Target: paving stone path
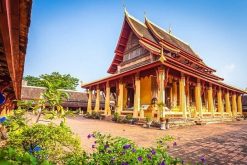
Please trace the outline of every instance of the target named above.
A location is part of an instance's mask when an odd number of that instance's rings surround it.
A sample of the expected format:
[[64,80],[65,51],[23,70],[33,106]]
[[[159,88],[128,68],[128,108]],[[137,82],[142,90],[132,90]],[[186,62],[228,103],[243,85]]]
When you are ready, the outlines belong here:
[[111,122],[105,121],[86,119],[82,117],[77,117],[75,118],[70,118],[67,120],[68,124],[72,129],[75,133],[79,135],[82,141],[83,148],[87,151],[92,151],[91,146],[93,141],[87,139],[87,135],[95,131],[99,131],[103,133],[109,133],[115,136],[120,136],[128,138],[136,142],[140,146],[147,147],[154,146],[156,138],[162,137],[166,135],[170,135],[176,138],[177,146],[173,147],[172,144],[168,151],[172,156],[180,158],[186,162],[193,164],[200,161],[200,158],[204,157],[207,164],[213,164],[211,165],[222,164],[247,164],[247,121],[241,121],[228,123],[204,125],[205,126],[192,126],[184,128],[180,128],[167,130],[149,129],[134,125],[123,124],[119,124]]

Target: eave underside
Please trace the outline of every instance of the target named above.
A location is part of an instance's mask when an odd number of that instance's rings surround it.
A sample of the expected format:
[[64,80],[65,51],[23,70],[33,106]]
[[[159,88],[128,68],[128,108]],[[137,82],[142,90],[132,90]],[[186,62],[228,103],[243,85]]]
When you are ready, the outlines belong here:
[[31,12],[32,0],[0,0],[0,71],[1,69],[0,78],[0,92],[4,94],[7,102],[0,107],[1,110],[4,105],[7,110],[13,105],[12,101],[16,99],[20,99],[21,95],[21,86],[24,68],[25,57],[26,51],[28,34],[28,30],[30,25],[30,20]]
[[179,73],[182,73],[187,76],[191,77],[196,80],[197,79],[201,80],[209,84],[210,83],[211,84],[230,91],[243,94],[243,93],[247,93],[246,92],[242,90],[229,85],[224,83],[220,81],[217,81],[213,79],[206,76],[203,76],[199,74],[195,74],[195,72],[193,72],[187,69],[182,68],[184,67],[180,67],[174,66],[174,64],[172,62],[166,61],[163,63],[162,63],[159,61],[152,63],[132,70],[117,74],[112,75],[93,82],[82,85],[81,87],[87,89],[95,89],[98,87],[96,86],[103,87],[104,87],[107,82],[118,82],[126,77],[135,75],[137,73],[143,72],[147,72],[147,73],[151,70],[163,65],[167,68],[173,69],[175,71]]

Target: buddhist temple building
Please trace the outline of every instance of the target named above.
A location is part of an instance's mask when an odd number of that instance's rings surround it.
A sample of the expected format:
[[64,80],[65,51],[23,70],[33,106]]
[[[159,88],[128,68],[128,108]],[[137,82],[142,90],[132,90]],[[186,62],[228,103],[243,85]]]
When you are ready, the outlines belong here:
[[28,32],[30,24],[31,8],[32,4],[32,0],[0,0],[0,114],[2,115],[8,112],[14,108],[16,104],[15,104],[14,100],[19,100],[21,96],[21,88],[24,66],[25,57],[28,37]]
[[[108,116],[112,114],[110,103],[112,97],[116,103],[115,112],[121,114],[132,114],[134,118],[138,118],[151,117],[158,120],[162,117],[186,118],[233,118],[242,115],[242,95],[246,92],[242,90],[224,83],[222,78],[215,74],[216,70],[206,65],[197,53],[195,53],[189,45],[155,24],[146,17],[144,23],[136,19],[126,11],[120,36],[118,40],[113,59],[108,70],[109,76],[86,84],[82,84],[82,88],[88,89],[88,100],[87,111],[90,113],[94,111],[103,113]],[[105,105],[103,109],[100,109],[100,95],[104,96]],[[92,106],[92,98],[94,94],[96,97],[95,106]],[[156,100],[158,108],[153,108]]]

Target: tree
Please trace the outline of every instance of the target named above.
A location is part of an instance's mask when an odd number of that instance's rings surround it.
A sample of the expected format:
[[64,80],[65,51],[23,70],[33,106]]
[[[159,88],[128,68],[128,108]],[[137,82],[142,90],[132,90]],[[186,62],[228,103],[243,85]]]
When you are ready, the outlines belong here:
[[76,78],[71,76],[70,74],[66,74],[62,75],[58,72],[53,72],[50,74],[43,74],[38,77],[28,75],[24,77],[24,81],[25,79],[27,81],[27,85],[32,86],[46,87],[45,81],[42,80],[46,80],[48,81],[52,84],[55,89],[62,89],[75,90],[75,89],[78,85],[79,79]]

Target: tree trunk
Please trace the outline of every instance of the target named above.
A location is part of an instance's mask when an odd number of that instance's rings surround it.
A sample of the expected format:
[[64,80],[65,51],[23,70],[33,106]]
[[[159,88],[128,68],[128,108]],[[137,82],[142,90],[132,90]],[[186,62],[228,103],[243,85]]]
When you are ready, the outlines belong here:
[[38,123],[41,115],[42,113],[42,109],[41,109],[39,110],[38,111],[38,115],[36,121],[36,123]]

